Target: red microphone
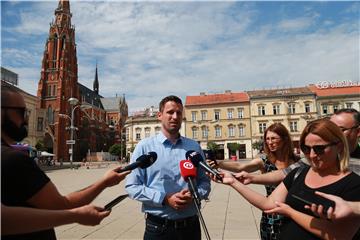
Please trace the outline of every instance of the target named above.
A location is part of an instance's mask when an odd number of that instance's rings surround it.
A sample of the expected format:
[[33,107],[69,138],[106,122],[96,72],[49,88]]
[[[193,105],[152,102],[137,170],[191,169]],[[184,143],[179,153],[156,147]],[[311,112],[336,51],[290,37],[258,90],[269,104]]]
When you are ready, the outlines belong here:
[[195,178],[197,175],[196,167],[195,167],[191,161],[187,160],[181,160],[180,163],[180,170],[181,176],[185,179],[183,180],[188,181],[190,177],[191,179]]
[[190,160],[181,160],[180,163],[180,171],[181,175],[188,184],[188,185],[193,196],[195,201],[196,206],[200,206],[201,202],[201,201],[197,192],[197,191],[194,179],[195,179],[197,175],[197,171],[196,168]]

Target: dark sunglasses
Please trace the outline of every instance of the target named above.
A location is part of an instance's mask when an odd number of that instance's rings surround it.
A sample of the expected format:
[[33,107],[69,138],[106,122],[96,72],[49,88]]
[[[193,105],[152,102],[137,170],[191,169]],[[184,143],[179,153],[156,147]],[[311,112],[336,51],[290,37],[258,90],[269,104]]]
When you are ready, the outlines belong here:
[[302,152],[305,154],[310,154],[312,148],[314,152],[318,155],[322,155],[327,147],[331,146],[336,145],[339,143],[337,142],[333,142],[335,143],[331,143],[323,145],[315,145],[311,147],[312,146],[303,145],[301,148]]
[[7,106],[3,106],[0,108],[8,109],[12,109],[17,111],[19,115],[23,116],[24,119],[28,118],[30,114],[30,110],[29,110],[25,107],[15,107]]

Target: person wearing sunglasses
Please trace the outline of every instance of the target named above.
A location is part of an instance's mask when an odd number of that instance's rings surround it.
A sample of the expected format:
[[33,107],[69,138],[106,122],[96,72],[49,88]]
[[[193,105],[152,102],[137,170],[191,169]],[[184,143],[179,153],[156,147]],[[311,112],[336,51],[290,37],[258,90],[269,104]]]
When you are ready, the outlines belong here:
[[[264,149],[265,154],[258,158],[244,164],[243,163],[230,161],[229,162],[219,161],[217,163],[218,167],[227,170],[235,172],[235,177],[242,182],[241,171],[247,171],[251,172],[259,170],[263,173],[270,173],[277,170],[286,168],[290,165],[297,162],[300,159],[294,153],[294,149],[289,132],[283,124],[279,123],[274,123],[265,130],[264,135],[265,142]],[[272,240],[279,239],[280,229],[283,219],[282,215],[272,214],[268,214],[263,211],[260,226],[260,234],[262,240],[270,239]],[[277,184],[265,185],[267,195],[270,195],[275,188]],[[216,167],[214,161],[207,161],[211,167]]]
[[[320,220],[311,210],[305,208],[305,204],[294,196],[301,191],[320,191],[328,194],[332,194],[340,197],[347,201],[360,201],[360,176],[348,170],[349,154],[349,150],[346,139],[339,127],[335,124],[327,119],[319,119],[308,123],[302,133],[300,139],[300,146],[309,162],[310,166],[305,166],[296,179],[294,176],[297,172],[297,168],[287,175],[283,182],[278,185],[268,197],[254,191],[236,179],[232,174],[222,171],[221,174],[223,176],[222,183],[229,185],[237,191],[248,201],[255,206],[269,214],[277,213],[286,216],[280,231],[280,239],[290,239],[294,240],[313,239],[352,239],[358,230],[357,225],[352,223],[350,219],[344,219],[336,222]],[[217,181],[215,177],[211,176],[213,181]]]
[[[59,193],[56,187],[42,170],[38,166],[35,162],[31,160],[28,154],[11,147],[12,144],[22,141],[27,135],[28,119],[28,112],[24,100],[19,89],[11,85],[2,82],[1,89],[1,168],[2,172],[1,177],[1,203],[6,206],[13,207],[30,207],[39,209],[60,210],[75,208],[88,204],[106,188],[116,185],[125,178],[130,171],[119,173],[115,172],[122,168],[120,167],[107,171],[104,176],[93,184],[83,189],[64,196]],[[34,231],[30,233],[11,235],[2,235],[0,239],[26,239],[47,240],[56,239],[54,228],[50,228],[42,231]],[[85,211],[92,211],[92,208],[86,208]]]

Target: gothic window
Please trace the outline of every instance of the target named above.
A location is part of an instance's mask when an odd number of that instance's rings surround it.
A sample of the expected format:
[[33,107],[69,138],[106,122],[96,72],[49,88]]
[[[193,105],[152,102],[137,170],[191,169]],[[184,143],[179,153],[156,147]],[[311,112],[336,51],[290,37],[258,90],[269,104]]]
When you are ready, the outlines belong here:
[[48,86],[47,96],[51,96],[52,95],[51,90],[51,85]]
[[65,34],[62,38],[62,50],[65,49],[66,45],[66,38]]
[[52,107],[50,106],[48,107],[47,116],[48,122],[49,124],[53,124],[54,123],[54,119]]
[[53,89],[52,96],[56,96],[56,85],[53,85]]
[[43,118],[42,117],[38,117],[37,126],[37,131],[43,131]]
[[56,68],[57,50],[57,42],[58,38],[56,34],[54,34],[53,43],[53,68]]

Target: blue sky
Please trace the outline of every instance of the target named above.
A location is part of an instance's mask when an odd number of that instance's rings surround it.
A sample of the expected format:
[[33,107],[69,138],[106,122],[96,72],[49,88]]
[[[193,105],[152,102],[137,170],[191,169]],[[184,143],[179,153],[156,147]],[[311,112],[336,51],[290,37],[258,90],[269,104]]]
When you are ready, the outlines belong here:
[[[333,82],[343,80],[359,81],[359,52],[360,2],[309,1],[301,2],[263,2],[259,1],[247,2],[220,1],[212,2],[167,1],[163,2],[79,1],[69,1],[76,32],[79,82],[91,88],[95,73],[95,66],[97,60],[101,94],[106,97],[112,97],[116,94],[125,94],[131,112],[153,105],[157,106],[162,97],[173,93],[185,99],[186,95],[197,95],[201,92],[212,93],[221,93],[228,89],[234,92],[258,89],[303,86],[321,81]],[[20,87],[35,95],[40,75],[42,56],[49,29],[49,23],[53,20],[58,1],[1,1],[1,65],[19,74]]]

